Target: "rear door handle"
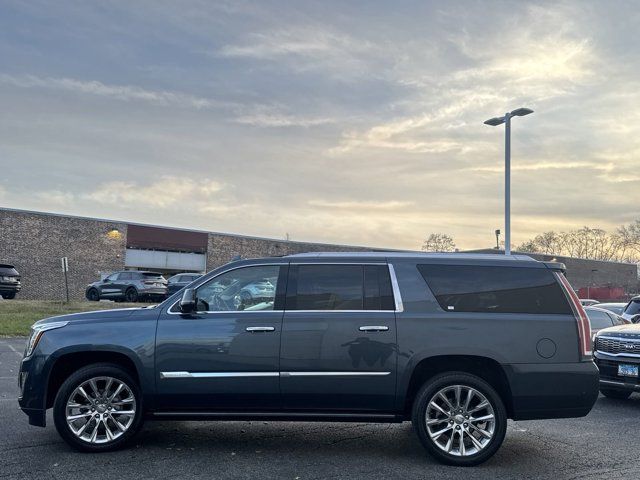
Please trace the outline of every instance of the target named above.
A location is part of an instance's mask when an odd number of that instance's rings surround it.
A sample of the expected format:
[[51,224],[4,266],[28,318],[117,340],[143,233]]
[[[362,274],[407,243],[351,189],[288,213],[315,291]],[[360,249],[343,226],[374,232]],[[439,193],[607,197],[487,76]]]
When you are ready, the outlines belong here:
[[386,326],[363,326],[359,327],[359,330],[365,332],[373,332],[388,331],[390,327]]
[[258,332],[271,332],[275,330],[275,327],[270,327],[257,326],[253,327],[246,327],[246,331],[249,332],[253,333]]

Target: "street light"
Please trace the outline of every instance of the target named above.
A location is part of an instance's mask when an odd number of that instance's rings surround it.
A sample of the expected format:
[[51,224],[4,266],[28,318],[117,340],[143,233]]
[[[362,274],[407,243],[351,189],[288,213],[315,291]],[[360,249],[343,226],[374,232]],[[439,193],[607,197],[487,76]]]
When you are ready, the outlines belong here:
[[511,229],[510,228],[510,140],[511,118],[515,116],[524,116],[534,112],[527,108],[518,108],[518,109],[508,112],[502,117],[495,117],[487,120],[483,123],[494,127],[505,123],[505,255],[510,255],[511,251],[510,240]]

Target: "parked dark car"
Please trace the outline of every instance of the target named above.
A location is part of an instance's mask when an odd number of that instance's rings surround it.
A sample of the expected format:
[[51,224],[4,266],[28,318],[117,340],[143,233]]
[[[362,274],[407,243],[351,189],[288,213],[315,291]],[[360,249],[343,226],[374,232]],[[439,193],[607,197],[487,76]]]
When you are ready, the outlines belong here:
[[596,333],[602,329],[620,325],[630,324],[631,322],[616,314],[607,310],[603,309],[598,306],[590,306],[585,308],[585,312],[586,312],[590,322],[592,334]]
[[627,305],[627,303],[623,302],[613,302],[611,303],[598,303],[596,306],[599,308],[607,310],[614,313],[619,316],[622,316]]
[[167,292],[167,282],[161,274],[157,272],[145,271],[122,271],[113,273],[101,280],[88,285],[85,294],[87,299],[91,301],[97,301],[103,299],[109,299],[117,301],[135,302],[148,300],[153,301],[160,301],[166,298]]
[[195,273],[180,273],[182,274],[177,274],[171,277],[167,280],[167,295],[172,295],[181,290],[185,287],[202,276],[201,274]]
[[[53,420],[60,435],[77,450],[97,452],[114,449],[131,440],[145,419],[216,420],[293,420],[391,422],[411,421],[426,451],[443,463],[468,466],[484,462],[496,452],[505,437],[507,418],[518,420],[585,416],[598,396],[598,370],[593,362],[589,321],[576,295],[563,274],[561,264],[539,262],[522,255],[351,253],[347,254],[307,254],[235,262],[216,269],[157,306],[139,309],[111,310],[48,318],[34,324],[21,365],[19,403],[32,425],[45,426],[46,410],[53,407]],[[274,287],[268,296],[243,297],[245,286],[268,283]]]
[[600,372],[600,390],[602,394],[610,398],[619,399],[626,399],[634,392],[640,392],[639,370],[640,366],[640,324],[632,324],[608,328],[599,331],[595,338],[594,347],[595,360]]
[[20,290],[21,288],[20,275],[13,265],[5,264],[0,264],[0,296],[5,299],[13,299]]

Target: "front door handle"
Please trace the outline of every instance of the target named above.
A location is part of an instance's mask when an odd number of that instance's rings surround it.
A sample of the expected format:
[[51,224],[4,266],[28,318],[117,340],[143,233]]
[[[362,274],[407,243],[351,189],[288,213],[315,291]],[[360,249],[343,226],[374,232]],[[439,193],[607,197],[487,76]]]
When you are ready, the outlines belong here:
[[390,327],[386,326],[363,326],[359,327],[359,330],[365,332],[373,332],[388,331]]
[[249,332],[253,333],[258,332],[271,332],[275,330],[275,327],[270,327],[257,326],[253,327],[246,327],[246,331]]

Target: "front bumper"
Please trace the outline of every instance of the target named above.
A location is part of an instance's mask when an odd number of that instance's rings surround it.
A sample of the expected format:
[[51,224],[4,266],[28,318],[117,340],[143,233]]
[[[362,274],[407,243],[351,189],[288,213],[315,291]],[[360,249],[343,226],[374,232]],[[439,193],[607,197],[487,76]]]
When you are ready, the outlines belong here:
[[18,293],[21,289],[21,283],[19,282],[0,282],[0,293]]
[[640,357],[630,357],[609,355],[601,352],[595,352],[595,361],[600,371],[600,386],[601,388],[640,392],[640,378],[636,377],[624,377],[618,375],[618,365],[622,364],[631,365],[636,365],[640,368]]
[[49,368],[43,357],[35,354],[22,360],[18,376],[20,392],[18,399],[19,405],[23,412],[28,416],[30,425],[44,427],[46,424],[46,390]]
[[513,400],[512,409],[512,416],[514,420],[522,420],[581,417],[588,414],[597,400],[599,392],[599,372],[594,362],[580,362],[578,363],[539,364],[518,364],[504,365],[504,369],[508,379]]

